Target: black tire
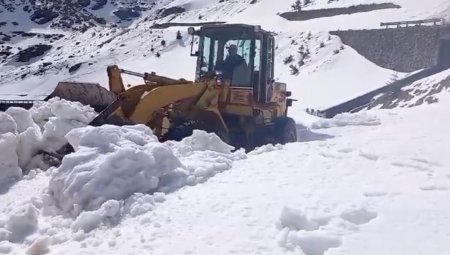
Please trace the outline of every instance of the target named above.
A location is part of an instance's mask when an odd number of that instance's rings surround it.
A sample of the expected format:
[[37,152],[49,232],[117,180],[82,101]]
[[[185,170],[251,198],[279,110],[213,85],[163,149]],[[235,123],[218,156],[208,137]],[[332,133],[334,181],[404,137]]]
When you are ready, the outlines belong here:
[[287,117],[282,117],[275,121],[275,134],[274,132],[275,143],[284,144],[288,143],[297,142],[297,133],[295,121],[291,118]]
[[193,131],[192,127],[183,125],[181,125],[179,126],[170,128],[168,132],[165,136],[163,140],[167,140],[180,141],[185,138],[192,135]]

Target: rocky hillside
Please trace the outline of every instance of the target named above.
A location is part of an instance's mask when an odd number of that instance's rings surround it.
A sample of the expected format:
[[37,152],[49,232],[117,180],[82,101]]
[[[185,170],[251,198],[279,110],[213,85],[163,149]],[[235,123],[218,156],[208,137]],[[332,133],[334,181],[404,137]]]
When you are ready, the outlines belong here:
[[[328,107],[385,85],[395,72],[382,67],[373,60],[365,58],[352,47],[346,47],[338,36],[330,35],[329,31],[379,28],[380,22],[405,19],[434,17],[450,6],[447,0],[433,0],[425,6],[408,0],[391,0],[401,8],[329,17],[324,17],[303,21],[290,21],[280,17],[281,13],[292,11],[294,0],[280,0],[275,6],[271,0],[69,0],[44,1],[40,0],[0,0],[0,99],[38,99],[52,91],[59,81],[76,81],[97,82],[106,86],[107,78],[105,71],[107,65],[116,64],[123,68],[139,72],[154,71],[162,75],[192,79],[194,75],[195,59],[189,56],[191,39],[182,23],[224,22],[260,25],[265,29],[276,33],[276,77],[281,81],[286,82],[299,101],[296,105],[299,111],[306,107]],[[360,4],[384,3],[384,0],[341,0],[337,1],[315,0],[302,7],[305,11],[347,8]],[[141,81],[126,77],[132,85]],[[340,75],[349,73],[355,75]]]
[[[105,25],[109,23],[121,23],[125,21],[129,21],[140,16],[141,12],[152,8],[155,4],[155,0],[142,0],[138,1],[122,0],[56,0],[52,1],[20,0],[4,0],[0,2],[0,11],[6,18],[8,13],[12,14],[16,14],[16,18],[27,18],[31,21],[39,25],[46,24],[53,28],[60,28],[78,30],[84,31],[88,28],[97,25]],[[11,19],[7,21],[2,21],[0,17],[0,24],[4,25],[8,22],[15,26],[20,27],[20,20]],[[113,17],[105,17],[105,13],[112,13]]]
[[[173,31],[169,29],[153,29],[155,24],[162,24],[175,20],[200,22],[220,19],[212,15],[208,16],[205,14],[215,12],[221,18],[227,17],[242,10],[251,3],[257,3],[253,0],[240,1],[236,0],[218,0],[213,3],[200,1],[195,4],[189,2],[176,0],[143,0],[139,1],[121,0],[66,0],[46,1],[20,0],[22,1],[2,0],[0,6],[0,85],[8,85],[13,82],[24,81],[29,78],[53,75],[73,76],[79,68],[95,66],[103,75],[105,62],[111,63],[111,58],[115,64],[122,59],[139,56],[147,59],[160,57],[164,51],[170,51],[176,44],[187,45],[186,28],[178,28]],[[178,30],[182,30],[184,35],[182,39],[176,36]]]

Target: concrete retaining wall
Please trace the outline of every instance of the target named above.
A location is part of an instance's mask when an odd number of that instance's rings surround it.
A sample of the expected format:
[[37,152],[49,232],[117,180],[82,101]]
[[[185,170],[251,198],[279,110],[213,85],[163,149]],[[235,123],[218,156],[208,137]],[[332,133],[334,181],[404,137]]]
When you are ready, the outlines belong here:
[[438,61],[439,42],[440,38],[450,36],[450,26],[417,26],[415,27],[386,29],[364,30],[334,31],[329,33],[339,36],[344,44],[348,45],[354,49],[369,60],[382,67],[402,72],[411,72],[419,69],[428,68],[436,65]]

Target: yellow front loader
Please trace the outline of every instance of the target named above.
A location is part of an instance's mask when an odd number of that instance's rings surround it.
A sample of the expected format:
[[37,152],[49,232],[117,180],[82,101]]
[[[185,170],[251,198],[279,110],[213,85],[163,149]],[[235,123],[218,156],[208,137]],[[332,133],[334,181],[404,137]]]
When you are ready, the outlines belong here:
[[[191,134],[194,128],[216,133],[226,142],[238,148],[250,149],[268,143],[282,143],[295,142],[297,138],[295,122],[287,116],[287,110],[293,100],[289,99],[290,93],[286,89],[286,84],[274,81],[274,67],[275,43],[273,35],[257,26],[236,24],[202,26],[198,31],[189,27],[189,34],[199,37],[197,51],[192,42],[191,55],[197,57],[196,76],[194,81],[164,77],[151,73],[138,73],[122,69],[117,66],[108,66],[107,71],[109,79],[109,91],[102,89],[99,85],[95,86],[78,83],[64,84],[85,91],[81,94],[89,94],[91,99],[84,101],[102,111],[92,122],[91,125],[96,126],[107,124],[121,125],[144,124],[151,128],[160,141],[173,140],[180,140]],[[123,74],[143,77],[143,85],[124,85]],[[74,95],[80,96],[75,88],[72,96],[60,96],[69,89],[61,88],[61,93],[52,95],[70,99]],[[230,58],[237,59],[232,67]]]

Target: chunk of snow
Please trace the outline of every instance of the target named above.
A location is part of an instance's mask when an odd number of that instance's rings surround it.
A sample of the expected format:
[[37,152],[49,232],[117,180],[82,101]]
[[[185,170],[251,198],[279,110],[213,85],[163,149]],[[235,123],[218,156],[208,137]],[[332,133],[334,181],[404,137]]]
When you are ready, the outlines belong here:
[[49,190],[53,195],[61,209],[76,215],[75,206],[79,206],[82,210],[97,210],[105,201],[113,199],[117,200],[124,199],[137,192],[145,193],[157,190],[160,177],[169,173],[183,166],[168,146],[159,142],[148,127],[141,125],[119,127],[110,125],[105,125],[97,128],[89,127],[73,130],[66,137],[76,150],[76,152],[66,156],[63,160],[61,166],[55,170],[49,185]]
[[94,211],[87,211],[83,212],[78,216],[74,222],[71,227],[74,231],[82,230],[87,233],[98,227],[105,219],[110,218],[118,218],[120,211],[120,205],[119,201],[113,200],[109,200],[104,203],[100,208]]
[[47,151],[53,151],[57,150],[67,143],[65,136],[71,129],[87,126],[88,123],[95,118],[96,114],[94,110],[89,106],[85,106],[78,102],[71,102],[63,99],[53,98],[45,102],[38,103],[30,109],[31,114],[33,119],[39,126],[43,130],[42,135],[43,144],[40,146]]
[[78,102],[72,102],[65,100],[60,100],[56,99],[52,101],[50,106],[52,114],[56,117],[60,119],[65,119],[77,121],[82,123],[87,124],[95,118],[96,112],[90,106],[84,105]]
[[15,107],[8,108],[6,112],[0,112],[0,149],[4,152],[0,156],[0,187],[5,187],[21,178],[23,172],[26,173],[33,168],[47,169],[49,166],[43,163],[43,156],[38,153],[42,150],[47,151],[55,151],[67,143],[65,136],[68,132],[74,128],[83,127],[91,120],[95,117],[95,112],[91,107],[82,105],[79,103],[53,98],[47,102],[42,102],[38,103],[29,110]]
[[9,241],[14,242],[21,242],[29,235],[35,232],[37,228],[38,224],[38,219],[39,213],[37,209],[32,205],[28,204],[17,211],[10,216],[6,223],[6,228],[11,232],[10,236]]
[[2,241],[9,240],[11,235],[11,231],[8,230],[4,228],[0,228],[0,242]]
[[17,129],[18,129],[17,125],[13,117],[12,117],[8,114],[4,112],[0,112],[0,134],[11,133],[17,133]]
[[25,109],[17,107],[10,107],[4,112],[10,115],[14,120],[17,126],[17,132],[20,133],[24,132],[26,130],[30,127],[39,127],[34,123],[31,112]]
[[50,151],[56,151],[67,143],[65,136],[68,132],[75,128],[79,128],[87,125],[83,123],[75,120],[66,119],[62,119],[53,117],[44,125],[43,140],[44,140],[43,148]]
[[316,230],[321,226],[320,222],[316,222],[314,219],[310,219],[304,214],[302,210],[296,208],[284,207],[280,215],[279,219],[280,227],[283,228],[288,228],[288,229],[297,231],[302,230],[308,230],[306,231]]
[[366,209],[367,208],[361,208],[357,209],[354,209],[345,211],[341,214],[341,218],[347,221],[357,225],[364,224],[369,222],[376,218],[378,215],[377,213]]
[[153,195],[153,197],[155,201],[155,202],[160,203],[164,202],[166,199],[165,194],[160,192],[155,192]]
[[133,217],[143,214],[154,209],[155,205],[155,199],[152,195],[139,193],[136,193],[131,196],[127,199],[125,200],[124,209],[123,207],[124,214],[128,214],[132,216]]
[[13,248],[11,244],[7,241],[0,241],[0,254],[7,254],[11,252]]
[[19,159],[16,150],[18,144],[18,140],[17,136],[11,133],[8,133],[0,135],[0,152],[1,150],[0,157],[0,187],[3,187],[11,183],[16,181],[22,177],[22,171],[19,167]]
[[180,146],[180,150],[187,150],[184,152],[201,151],[213,151],[223,153],[229,153],[235,148],[227,144],[222,141],[218,136],[213,133],[208,133],[202,130],[194,130],[192,136],[187,137],[183,139],[181,144],[185,146],[181,147]]
[[36,164],[33,162],[31,162],[33,158],[39,151],[41,146],[42,136],[38,126],[31,126],[23,132],[18,135],[19,143],[17,147],[17,153],[19,162],[19,166],[24,170],[28,170],[36,167]]
[[288,242],[300,246],[305,255],[323,255],[328,249],[333,248],[339,247],[341,245],[341,241],[339,238],[329,235],[325,233],[317,232],[304,232],[300,231],[298,232],[290,232],[288,236]]
[[43,128],[45,124],[50,118],[55,117],[59,119],[63,119],[72,120],[86,124],[90,122],[96,115],[95,111],[89,106],[85,106],[78,102],[73,102],[61,99],[55,97],[47,101],[41,102],[36,102],[34,106],[30,110],[33,119],[36,124]]
[[[193,135],[184,139],[179,142],[169,141],[167,143],[172,149],[177,157],[179,157],[187,171],[187,177],[180,181],[182,186],[188,184],[193,185],[204,181],[208,178],[231,168],[233,161],[246,158],[246,154],[242,149],[235,152],[231,152],[234,148],[221,140],[217,135],[200,130],[194,130]],[[167,191],[164,184],[160,186],[164,187],[160,191]],[[177,185],[171,184],[172,188]],[[175,177],[170,179],[174,181]],[[178,176],[182,176],[181,172]]]

